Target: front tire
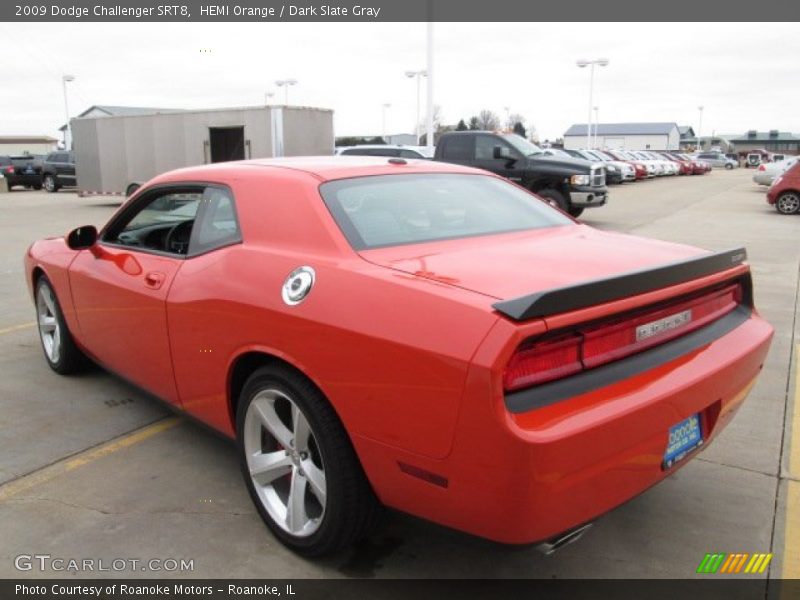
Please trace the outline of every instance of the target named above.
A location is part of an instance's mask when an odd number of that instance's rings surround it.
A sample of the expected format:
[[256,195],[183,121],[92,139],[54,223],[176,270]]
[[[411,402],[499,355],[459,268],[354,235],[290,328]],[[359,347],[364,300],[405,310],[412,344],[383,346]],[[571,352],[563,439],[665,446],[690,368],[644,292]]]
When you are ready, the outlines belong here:
[[300,555],[312,557],[334,553],[364,537],[377,520],[379,505],[343,426],[328,401],[312,383],[296,372],[284,366],[266,366],[255,371],[246,382],[239,399],[237,410],[237,439],[241,466],[248,490],[262,519],[279,541]]
[[584,211],[584,207],[577,207],[571,206],[573,207],[570,207],[568,212],[572,217],[577,218],[582,215]]
[[43,185],[45,189],[48,193],[54,193],[58,191],[58,187],[56,183],[55,178],[51,175],[46,175],[43,180]]
[[62,375],[68,375],[82,370],[88,361],[85,356],[75,344],[65,322],[61,308],[52,285],[46,276],[42,275],[37,282],[36,286],[35,297],[38,331],[44,354],[47,362],[51,369]]
[[729,163],[728,162],[725,166],[725,167],[727,170],[731,170],[733,169],[733,165]]
[[778,212],[786,215],[797,214],[800,210],[800,193],[791,191],[789,192],[785,192],[778,197],[775,206]]
[[547,201],[550,205],[563,211],[568,213],[569,206],[564,196],[559,190],[548,188],[534,192],[539,196]]

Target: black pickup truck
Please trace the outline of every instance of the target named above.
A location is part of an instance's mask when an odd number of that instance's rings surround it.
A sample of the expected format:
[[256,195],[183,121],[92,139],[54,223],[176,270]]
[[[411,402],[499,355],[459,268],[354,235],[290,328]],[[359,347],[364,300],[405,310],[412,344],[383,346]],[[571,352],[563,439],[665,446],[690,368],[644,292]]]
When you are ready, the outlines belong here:
[[515,134],[506,134],[483,131],[466,131],[441,134],[436,148],[434,160],[477,167],[508,178],[527,188],[574,217],[580,216],[584,209],[605,205],[607,198],[607,191],[604,166],[600,163],[562,157],[549,156],[538,146]]

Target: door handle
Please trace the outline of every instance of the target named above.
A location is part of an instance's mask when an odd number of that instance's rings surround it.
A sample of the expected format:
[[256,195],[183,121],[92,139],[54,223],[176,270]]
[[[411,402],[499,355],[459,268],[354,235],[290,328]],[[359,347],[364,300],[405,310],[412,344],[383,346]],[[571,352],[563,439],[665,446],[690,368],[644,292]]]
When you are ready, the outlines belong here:
[[150,288],[155,289],[159,289],[163,283],[165,278],[165,274],[160,272],[149,272],[144,276],[145,285]]

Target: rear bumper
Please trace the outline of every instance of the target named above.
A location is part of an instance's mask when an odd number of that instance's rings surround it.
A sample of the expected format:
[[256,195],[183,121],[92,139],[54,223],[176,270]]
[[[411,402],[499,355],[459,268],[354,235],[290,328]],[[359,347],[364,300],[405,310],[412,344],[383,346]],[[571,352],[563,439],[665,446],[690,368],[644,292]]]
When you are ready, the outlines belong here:
[[19,185],[28,185],[32,186],[41,184],[42,179],[40,174],[16,174],[5,176],[9,187]]
[[[427,460],[357,439],[356,444],[366,470],[379,496],[388,505],[460,530],[504,543],[523,544],[545,540],[592,520],[639,495],[688,462],[684,460],[666,471],[662,465],[670,427],[699,412],[705,446],[723,430],[737,411],[763,365],[773,333],[771,326],[754,313],[740,326],[703,347],[624,380],[531,411],[513,414],[506,409],[503,396],[497,397],[497,374],[478,366],[471,369],[453,448],[447,460]],[[439,487],[400,472],[397,465],[400,460],[442,476],[447,484]],[[486,411],[486,394],[491,389],[496,402]]]

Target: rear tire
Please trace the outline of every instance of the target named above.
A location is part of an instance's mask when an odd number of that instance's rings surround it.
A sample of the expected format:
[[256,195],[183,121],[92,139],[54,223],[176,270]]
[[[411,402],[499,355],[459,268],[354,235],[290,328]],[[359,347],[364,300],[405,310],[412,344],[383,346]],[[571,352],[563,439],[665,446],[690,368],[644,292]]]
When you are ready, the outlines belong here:
[[733,169],[733,165],[729,163],[728,162],[725,166],[725,167],[727,170],[731,170]]
[[288,367],[274,365],[260,368],[249,377],[241,393],[237,408],[237,441],[241,467],[247,488],[262,519],[279,541],[300,555],[314,557],[334,553],[354,543],[365,536],[378,520],[380,505],[365,475],[345,429],[327,399],[309,380]]
[[791,191],[785,192],[778,197],[775,204],[776,210],[780,213],[785,215],[798,214],[800,211],[800,193]]
[[81,350],[76,346],[64,320],[63,313],[52,285],[46,276],[42,275],[37,281],[35,295],[37,322],[40,340],[46,360],[51,369],[62,375],[67,375],[81,371],[88,364],[88,360]]
[[126,197],[129,197],[133,195],[141,186],[137,183],[133,183],[128,186],[126,190]]

